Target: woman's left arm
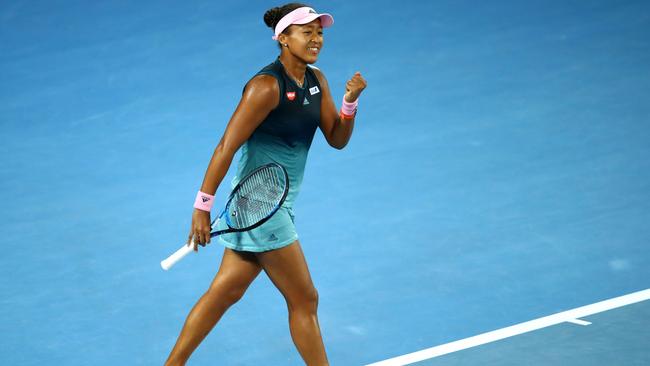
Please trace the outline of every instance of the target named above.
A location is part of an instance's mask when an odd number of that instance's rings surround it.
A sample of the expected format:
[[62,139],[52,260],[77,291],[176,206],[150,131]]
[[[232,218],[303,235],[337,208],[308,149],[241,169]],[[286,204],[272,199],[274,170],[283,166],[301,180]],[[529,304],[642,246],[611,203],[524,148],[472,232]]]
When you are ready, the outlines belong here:
[[[355,116],[343,117],[338,111],[331,96],[329,86],[323,73],[319,69],[313,68],[318,79],[322,89],[320,128],[329,145],[340,150],[347,145],[353,131]],[[345,100],[350,103],[354,103],[367,85],[367,83],[358,71],[346,84]]]

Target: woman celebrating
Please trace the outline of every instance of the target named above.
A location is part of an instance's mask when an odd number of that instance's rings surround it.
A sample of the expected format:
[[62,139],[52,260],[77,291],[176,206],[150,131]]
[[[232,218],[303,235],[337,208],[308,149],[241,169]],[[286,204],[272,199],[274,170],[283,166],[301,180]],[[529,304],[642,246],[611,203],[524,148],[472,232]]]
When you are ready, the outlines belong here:
[[210,242],[210,210],[215,192],[225,175],[236,152],[241,148],[241,155],[234,183],[257,167],[273,161],[284,166],[289,173],[290,189],[284,204],[269,220],[259,227],[247,232],[221,235],[218,239],[225,247],[220,268],[209,288],[191,310],[166,365],[184,365],[191,354],[228,309],[241,298],[252,281],[263,269],[287,301],[291,336],[303,360],[309,365],[328,365],[317,316],[318,294],[312,282],[293,222],[292,205],[300,189],[307,155],[317,127],[321,130],[329,145],[341,150],[347,143],[352,133],[359,96],[367,84],[358,71],[347,83],[340,113],[336,109],[324,74],[314,66],[323,45],[322,29],[334,23],[330,14],[319,14],[304,4],[293,3],[268,10],[264,15],[264,21],[274,32],[273,39],[277,41],[281,51],[278,58],[255,75],[245,86],[241,100],[230,120],[222,138],[215,150],[196,200],[188,242],[196,250]]

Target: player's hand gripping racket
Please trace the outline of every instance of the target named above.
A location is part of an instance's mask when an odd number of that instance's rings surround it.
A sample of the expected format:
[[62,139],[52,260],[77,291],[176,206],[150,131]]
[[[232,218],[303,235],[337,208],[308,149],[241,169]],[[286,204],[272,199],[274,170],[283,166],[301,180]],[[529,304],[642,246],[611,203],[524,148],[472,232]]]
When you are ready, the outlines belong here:
[[[211,232],[211,238],[226,233],[247,231],[260,226],[276,213],[286,198],[289,188],[289,179],[286,170],[280,165],[276,163],[270,163],[257,168],[244,177],[233,189],[223,210],[211,225],[213,231],[221,219],[226,219],[227,229]],[[165,271],[193,251],[193,242],[184,245],[177,251],[161,262],[161,266]]]

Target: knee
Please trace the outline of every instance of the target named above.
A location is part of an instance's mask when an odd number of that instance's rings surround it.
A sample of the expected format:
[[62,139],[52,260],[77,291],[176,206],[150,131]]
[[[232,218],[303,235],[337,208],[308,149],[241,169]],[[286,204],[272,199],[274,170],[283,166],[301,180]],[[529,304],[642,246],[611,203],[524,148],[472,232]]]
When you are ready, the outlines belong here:
[[314,288],[312,288],[307,297],[307,301],[317,307],[319,299],[319,296],[318,291]]
[[304,291],[292,299],[288,299],[289,307],[293,309],[307,310],[311,312],[316,312],[318,305],[319,299],[319,295],[317,290],[313,287]]
[[245,288],[220,288],[216,286],[212,286],[208,290],[204,296],[208,297],[213,301],[217,302],[222,305],[228,307],[238,302],[243,296],[246,290]]

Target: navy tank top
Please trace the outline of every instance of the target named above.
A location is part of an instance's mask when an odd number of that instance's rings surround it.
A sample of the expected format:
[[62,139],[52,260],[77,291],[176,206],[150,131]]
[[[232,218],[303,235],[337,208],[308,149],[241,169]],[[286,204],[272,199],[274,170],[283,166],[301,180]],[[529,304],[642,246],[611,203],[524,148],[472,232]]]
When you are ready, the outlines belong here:
[[283,206],[291,208],[299,192],[303,177],[307,156],[316,130],[320,123],[321,99],[322,93],[321,88],[312,66],[306,68],[304,81],[302,88],[289,76],[278,58],[255,75],[269,75],[274,77],[278,82],[280,93],[280,100],[278,106],[268,114],[264,120],[241,147],[241,156],[238,164],[237,173],[233,181],[233,186],[237,184],[240,178],[257,167],[270,162],[275,162],[284,166],[289,175],[290,185],[289,193]]

